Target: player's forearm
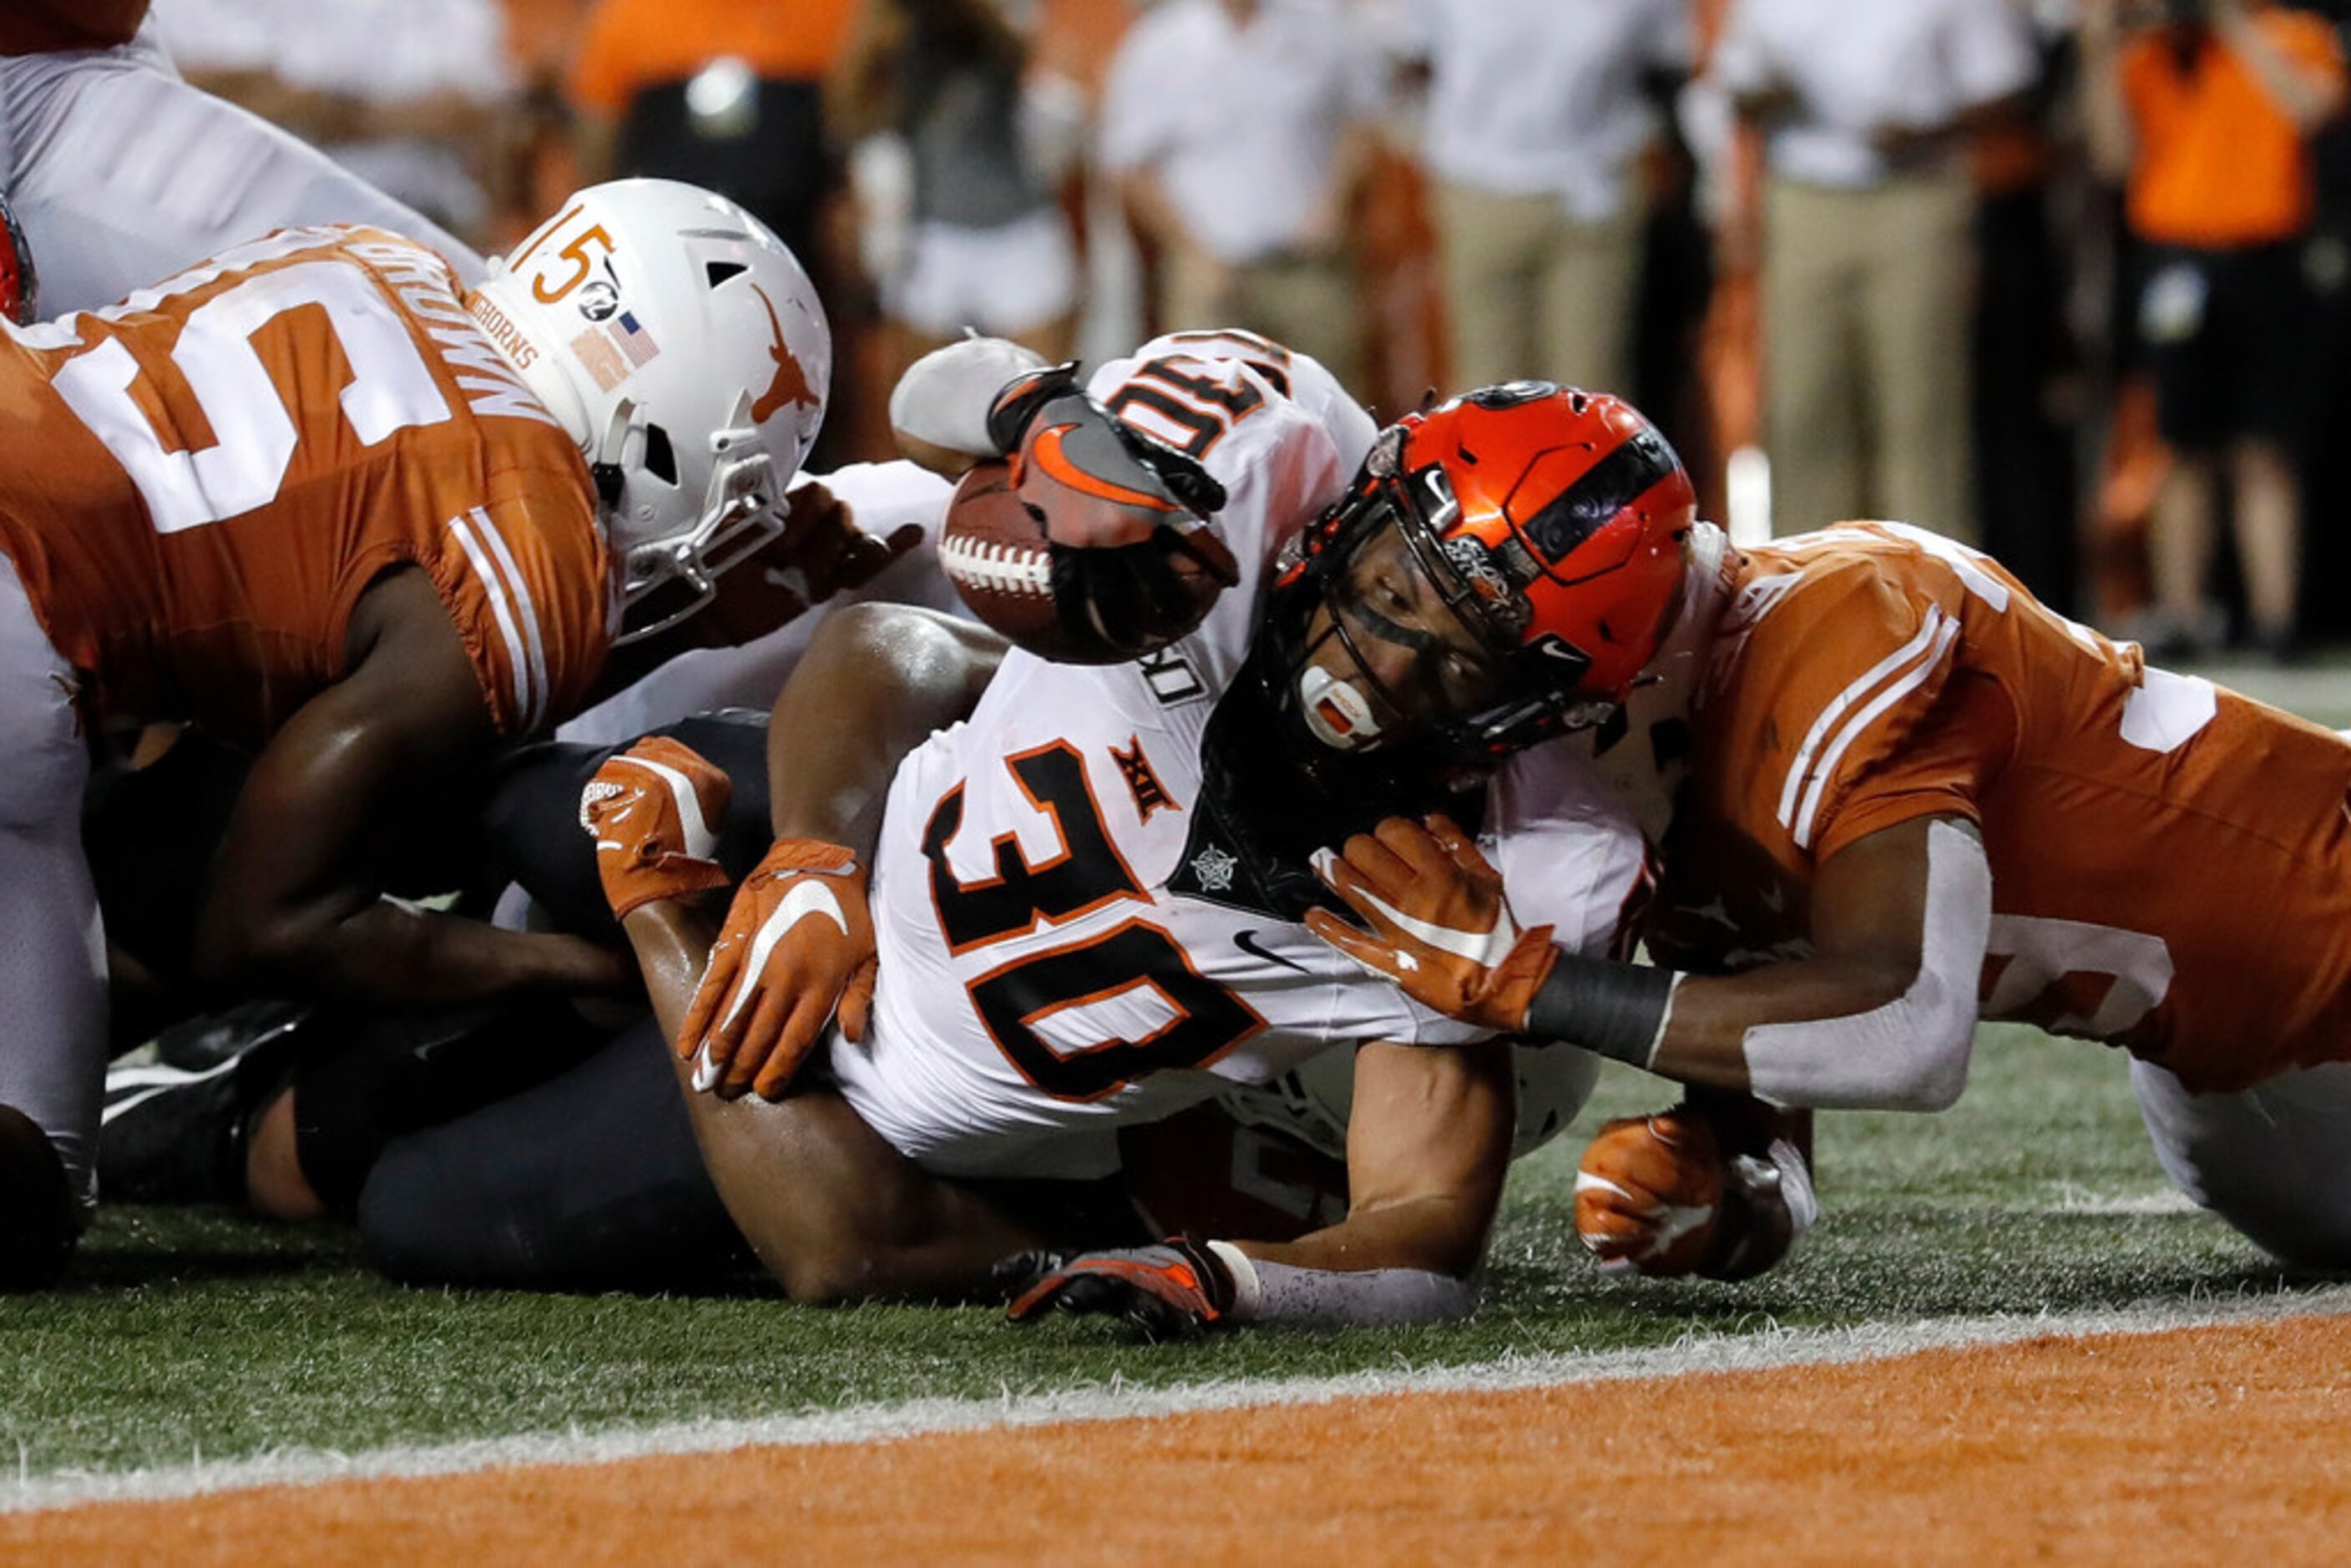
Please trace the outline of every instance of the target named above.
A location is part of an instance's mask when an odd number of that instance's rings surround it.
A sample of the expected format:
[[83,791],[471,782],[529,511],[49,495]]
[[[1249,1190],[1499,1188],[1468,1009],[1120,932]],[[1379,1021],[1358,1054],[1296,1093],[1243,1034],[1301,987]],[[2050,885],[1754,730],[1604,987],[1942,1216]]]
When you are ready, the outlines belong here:
[[664,899],[641,905],[622,919],[623,930],[628,936],[656,1018],[666,1039],[674,1040],[708,962],[713,926],[707,918],[676,901]]
[[[1562,953],[1528,1010],[1527,1031],[1535,1038],[1567,1042],[1687,1084],[1743,1092],[1756,1088],[1757,1048],[1776,1056],[1779,1089],[1788,1089],[1787,1042],[1804,1030],[1887,1033],[1870,1022],[1924,1015],[1921,992],[1941,993],[1938,982],[1921,987],[1921,967],[1855,957],[1823,957],[1779,963],[1729,977],[1681,975],[1662,967],[1621,964]],[[1923,1039],[1908,1055],[1886,1048],[1840,1071],[1793,1085],[1828,1097],[1795,1103],[1851,1103],[1855,1095],[1892,1109],[1935,1097],[1941,1074],[1938,1048]]]
[[506,931],[483,922],[378,898],[342,914],[309,909],[238,923],[234,930],[199,929],[196,954],[200,977],[225,988],[404,1008],[458,1005],[526,994],[588,995],[614,992],[628,985],[632,972],[625,958],[594,943],[565,935]]
[[1876,967],[1835,960],[1804,960],[1779,964],[1734,977],[1684,976],[1677,985],[1650,1061],[1638,1064],[1680,1082],[1734,1091],[1747,1091],[1750,1074],[1744,1043],[1753,1029],[1776,1024],[1796,1024],[1866,1013],[1902,994],[1903,984]]
[[935,731],[968,716],[1001,655],[1001,640],[981,629],[927,612],[901,606],[873,605],[844,608],[821,627],[774,706],[768,738],[771,824],[778,838],[822,839],[869,855],[878,835],[884,800],[900,763]]
[[1480,1260],[1495,1206],[1492,1196],[1484,1193],[1437,1194],[1399,1199],[1370,1207],[1358,1204],[1342,1222],[1285,1243],[1241,1241],[1235,1243],[1251,1257],[1299,1267],[1338,1271],[1405,1269],[1463,1277]]

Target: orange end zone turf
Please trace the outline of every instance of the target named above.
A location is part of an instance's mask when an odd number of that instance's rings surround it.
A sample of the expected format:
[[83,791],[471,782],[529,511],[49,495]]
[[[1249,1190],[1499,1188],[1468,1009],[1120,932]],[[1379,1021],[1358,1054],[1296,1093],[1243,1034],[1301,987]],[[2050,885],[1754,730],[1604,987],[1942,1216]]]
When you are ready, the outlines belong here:
[[1923,1353],[1884,1361],[1477,1394],[1416,1395],[909,1438],[258,1490],[0,1517],[0,1561],[353,1563],[513,1562],[1019,1560],[1350,1561],[1980,1562],[2044,1557],[2134,1563],[2340,1561],[2351,1518],[2344,1435],[2351,1426],[2351,1318],[2303,1320]]

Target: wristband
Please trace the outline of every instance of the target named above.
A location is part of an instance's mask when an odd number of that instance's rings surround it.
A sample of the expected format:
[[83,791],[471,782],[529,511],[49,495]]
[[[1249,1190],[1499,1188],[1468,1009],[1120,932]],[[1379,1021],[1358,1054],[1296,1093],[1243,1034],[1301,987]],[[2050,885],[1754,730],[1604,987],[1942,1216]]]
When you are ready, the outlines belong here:
[[1654,1060],[1669,1017],[1672,998],[1684,976],[1673,969],[1597,959],[1562,951],[1528,1007],[1524,1032],[1541,1040],[1566,1042],[1646,1071]]

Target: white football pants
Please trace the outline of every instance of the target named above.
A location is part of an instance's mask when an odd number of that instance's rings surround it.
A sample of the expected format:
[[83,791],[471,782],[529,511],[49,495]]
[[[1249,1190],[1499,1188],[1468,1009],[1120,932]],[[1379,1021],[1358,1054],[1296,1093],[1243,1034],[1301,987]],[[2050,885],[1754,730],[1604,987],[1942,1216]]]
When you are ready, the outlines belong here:
[[58,1151],[85,1213],[95,1201],[94,1151],[107,1059],[107,1004],[105,946],[93,880],[81,847],[78,824],[89,762],[72,704],[73,671],[48,643],[8,557],[0,554],[0,731],[10,742],[9,766],[0,777],[0,900],[5,900],[5,938],[0,938],[0,1101],[34,1121]]
[[2143,1119],[2165,1171],[2183,1192],[2281,1260],[2307,1267],[2351,1269],[2351,1063],[2331,1063],[2279,1075],[2241,1092],[2190,1095],[2169,1071],[2134,1059],[2130,1075]]

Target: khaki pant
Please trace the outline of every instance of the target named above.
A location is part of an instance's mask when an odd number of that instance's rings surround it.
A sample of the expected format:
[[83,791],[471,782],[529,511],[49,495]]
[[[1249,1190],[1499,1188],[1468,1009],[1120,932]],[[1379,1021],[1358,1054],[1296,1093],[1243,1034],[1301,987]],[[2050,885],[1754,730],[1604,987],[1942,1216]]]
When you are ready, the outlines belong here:
[[1642,243],[1641,218],[1635,203],[1618,215],[1591,223],[1572,219],[1555,196],[1502,194],[1449,183],[1438,188],[1437,216],[1456,390],[1520,379],[1541,379],[1626,394]]
[[1163,284],[1163,331],[1244,328],[1316,358],[1344,386],[1360,396],[1361,336],[1353,274],[1344,255],[1285,256],[1221,269],[1196,253],[1178,252],[1167,256]]
[[1906,520],[1964,540],[1977,537],[1970,486],[1970,326],[1973,287],[1972,192],[1963,172],[1904,175],[1864,191],[1831,190],[1774,178],[1767,186],[1764,268],[1766,423],[1775,533],[1785,535],[1859,516]]

